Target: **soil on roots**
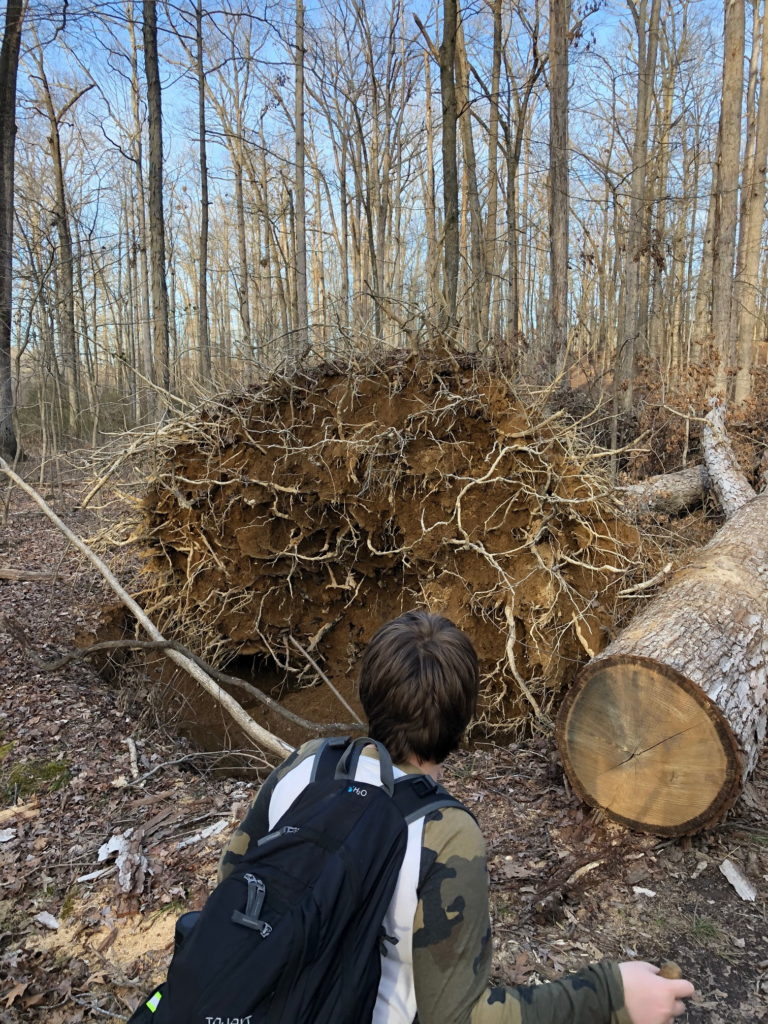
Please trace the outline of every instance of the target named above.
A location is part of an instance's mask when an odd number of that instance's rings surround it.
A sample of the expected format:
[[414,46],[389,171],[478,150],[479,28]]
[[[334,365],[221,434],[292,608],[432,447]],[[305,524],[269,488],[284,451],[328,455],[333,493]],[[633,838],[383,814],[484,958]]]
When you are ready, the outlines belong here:
[[147,449],[155,468],[143,501],[143,518],[134,535],[145,562],[144,604],[163,630],[221,665],[236,657],[256,655],[282,674],[286,691],[317,682],[317,672],[303,652],[310,654],[349,701],[353,700],[354,673],[362,648],[378,626],[413,606],[444,613],[472,636],[482,664],[481,722],[486,729],[509,729],[532,715],[546,717],[558,692],[586,659],[601,648],[617,614],[620,591],[644,576],[650,558],[612,496],[601,458],[565,414],[548,406],[548,396],[524,391],[499,374],[468,361],[432,361],[406,356],[379,367],[325,366],[308,375],[275,376],[260,387],[229,396],[165,427]]

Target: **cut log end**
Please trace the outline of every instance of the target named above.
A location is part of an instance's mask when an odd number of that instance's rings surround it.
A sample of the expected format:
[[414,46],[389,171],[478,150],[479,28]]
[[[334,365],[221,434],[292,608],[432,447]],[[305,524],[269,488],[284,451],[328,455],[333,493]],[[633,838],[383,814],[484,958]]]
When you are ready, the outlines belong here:
[[607,816],[631,828],[660,835],[689,834],[719,821],[737,797],[742,773],[741,756],[734,734],[718,707],[685,676],[666,665],[638,656],[615,655],[594,661],[584,669],[562,704],[557,725],[557,741],[567,775],[576,792],[590,805],[603,809]]

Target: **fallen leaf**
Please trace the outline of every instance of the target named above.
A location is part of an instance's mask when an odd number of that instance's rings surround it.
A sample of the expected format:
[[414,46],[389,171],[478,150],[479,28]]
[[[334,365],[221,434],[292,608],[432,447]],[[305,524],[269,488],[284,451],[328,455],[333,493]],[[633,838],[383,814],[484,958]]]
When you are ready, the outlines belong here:
[[24,994],[28,987],[28,983],[18,983],[4,995],[6,1008],[11,1007],[15,1000]]

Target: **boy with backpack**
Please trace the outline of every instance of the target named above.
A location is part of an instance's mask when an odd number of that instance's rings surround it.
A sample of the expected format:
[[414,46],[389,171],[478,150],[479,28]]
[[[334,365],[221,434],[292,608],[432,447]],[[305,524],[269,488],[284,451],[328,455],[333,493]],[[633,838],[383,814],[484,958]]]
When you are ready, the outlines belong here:
[[682,1000],[694,994],[690,981],[663,979],[650,963],[602,961],[555,982],[536,986],[490,987],[491,947],[486,856],[482,835],[472,815],[437,784],[442,761],[457,748],[474,712],[478,689],[477,658],[469,638],[444,617],[412,610],[380,628],[363,652],[359,696],[369,723],[369,737],[352,743],[316,740],[305,744],[271,774],[220,858],[219,885],[172,963],[167,985],[150,999],[156,1024],[526,1024],[669,1024],[686,1009]]

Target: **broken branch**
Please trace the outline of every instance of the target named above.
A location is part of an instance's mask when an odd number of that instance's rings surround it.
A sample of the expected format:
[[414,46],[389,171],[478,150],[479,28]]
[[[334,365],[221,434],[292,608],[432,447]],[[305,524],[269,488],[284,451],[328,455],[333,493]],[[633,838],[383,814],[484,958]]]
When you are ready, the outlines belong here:
[[[12,470],[5,460],[0,457],[0,468],[13,483],[26,493],[64,535],[94,566],[120,600],[129,610],[153,640],[164,643],[165,639],[143,610],[122,586],[109,568],[55,513],[36,490],[29,485]],[[221,705],[246,734],[256,743],[282,758],[292,751],[292,747],[253,721],[240,704],[206,673],[195,661],[170,647],[167,656],[193,678]]]

